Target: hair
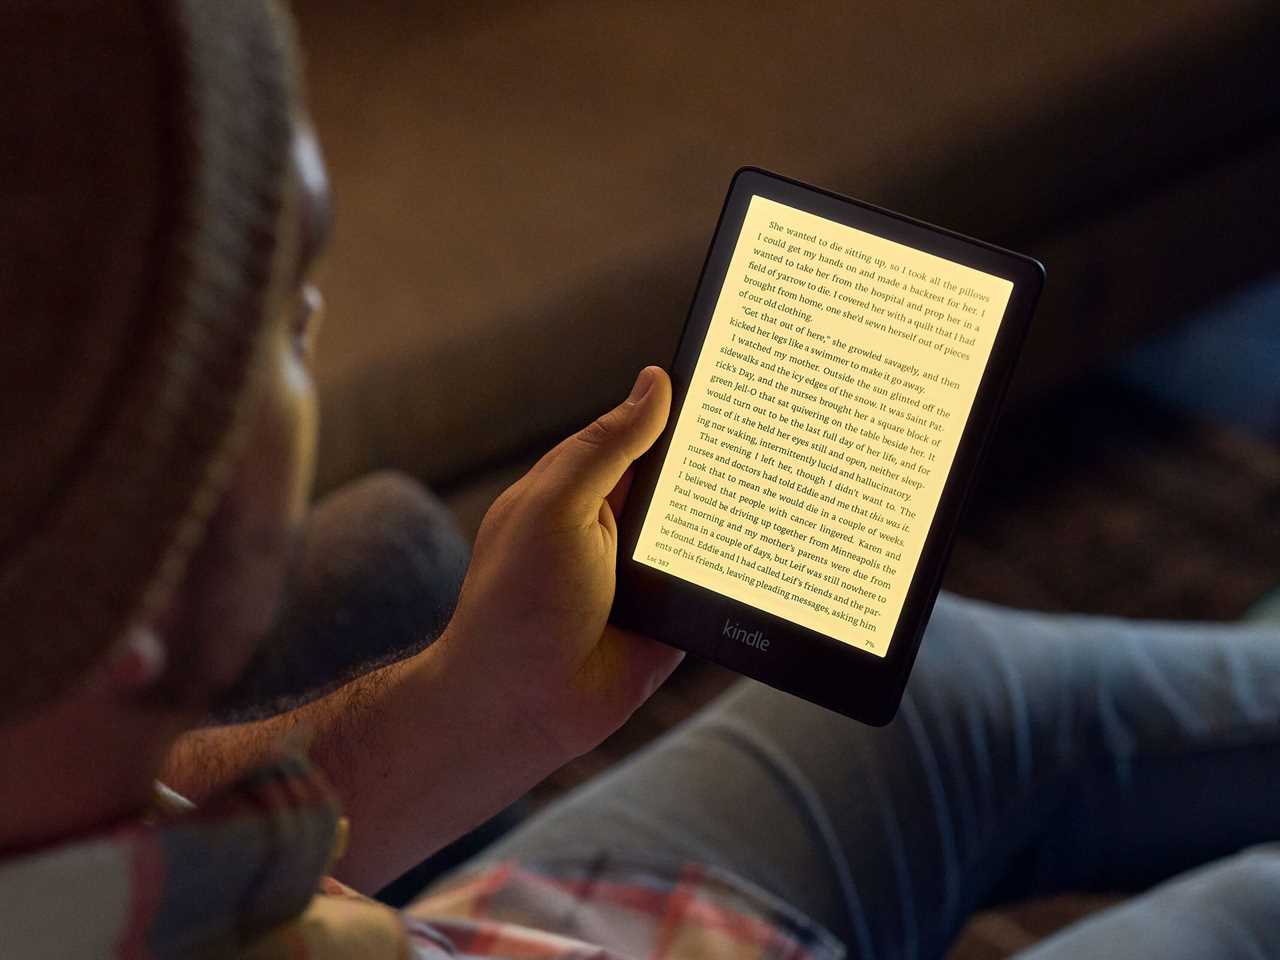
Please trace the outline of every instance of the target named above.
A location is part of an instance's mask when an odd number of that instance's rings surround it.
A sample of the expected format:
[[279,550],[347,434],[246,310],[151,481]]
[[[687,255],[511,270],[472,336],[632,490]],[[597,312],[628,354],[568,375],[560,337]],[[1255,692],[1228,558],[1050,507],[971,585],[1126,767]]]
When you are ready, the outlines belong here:
[[54,698],[81,677],[127,629],[164,609],[224,489],[236,457],[263,358],[268,320],[281,306],[296,241],[287,218],[295,95],[293,44],[285,18],[269,0],[29,0],[0,6],[0,113],[7,127],[0,163],[0,502],[0,721],[15,718]]

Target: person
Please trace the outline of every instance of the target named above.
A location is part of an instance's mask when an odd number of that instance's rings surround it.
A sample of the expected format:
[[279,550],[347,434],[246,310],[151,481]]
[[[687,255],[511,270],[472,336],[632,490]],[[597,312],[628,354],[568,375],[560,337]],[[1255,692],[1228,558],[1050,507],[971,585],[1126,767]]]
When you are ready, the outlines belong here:
[[1039,616],[942,596],[897,721],[877,731],[748,681],[634,758],[539,814],[397,912],[363,896],[512,801],[549,772],[614,732],[677,666],[678,651],[609,625],[617,526],[633,463],[656,439],[670,411],[671,383],[658,367],[643,369],[628,399],[549,451],[485,515],[454,611],[436,641],[273,718],[202,727],[268,635],[306,513],[317,411],[308,365],[319,300],[309,278],[329,219],[323,168],[302,108],[288,21],[264,0],[50,1],[0,9],[0,107],[12,133],[0,155],[0,623],[0,938],[7,956],[219,957],[589,956],[940,957],[970,911],[1008,898],[1060,889],[1153,889],[1042,944],[1026,956],[1220,958],[1280,956],[1280,848],[1258,844],[1280,832],[1280,649],[1274,629]]

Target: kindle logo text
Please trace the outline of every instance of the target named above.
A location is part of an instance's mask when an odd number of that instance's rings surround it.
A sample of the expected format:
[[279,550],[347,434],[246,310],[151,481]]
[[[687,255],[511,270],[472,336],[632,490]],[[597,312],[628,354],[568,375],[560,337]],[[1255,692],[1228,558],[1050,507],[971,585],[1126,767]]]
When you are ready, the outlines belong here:
[[769,638],[765,636],[762,629],[750,631],[743,626],[726,619],[725,623],[722,629],[722,636],[732,638],[748,646],[759,650],[763,652],[768,650],[770,642]]

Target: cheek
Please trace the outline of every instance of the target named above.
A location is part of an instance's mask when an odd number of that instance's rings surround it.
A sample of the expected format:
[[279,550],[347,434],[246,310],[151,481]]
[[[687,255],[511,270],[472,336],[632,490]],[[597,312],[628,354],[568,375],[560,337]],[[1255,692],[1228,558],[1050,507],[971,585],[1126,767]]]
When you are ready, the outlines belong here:
[[264,533],[274,528],[286,533],[300,522],[306,511],[313,479],[317,430],[317,404],[313,381],[289,334],[281,332],[273,342],[260,405],[245,449],[240,474],[244,487],[239,493],[246,500],[255,523]]
[[278,377],[281,427],[287,435],[281,438],[281,449],[287,448],[288,476],[283,485],[285,514],[292,522],[298,522],[306,511],[313,483],[318,429],[318,404],[313,381],[305,363],[290,344],[284,350]]
[[272,361],[264,391],[222,512],[210,533],[209,552],[218,559],[221,574],[209,578],[208,606],[201,611],[203,618],[218,624],[222,639],[211,647],[213,681],[221,685],[232,680],[269,629],[283,585],[288,563],[308,505],[316,444],[317,407],[313,384],[299,358],[277,349]]

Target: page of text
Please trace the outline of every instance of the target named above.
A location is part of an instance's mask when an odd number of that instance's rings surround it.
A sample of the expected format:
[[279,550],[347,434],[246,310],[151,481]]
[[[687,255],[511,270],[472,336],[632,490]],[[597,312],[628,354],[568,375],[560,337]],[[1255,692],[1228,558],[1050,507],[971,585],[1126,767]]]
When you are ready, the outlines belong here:
[[1011,282],[758,196],[752,198],[634,555],[636,561],[882,656],[886,653],[1010,294]]

